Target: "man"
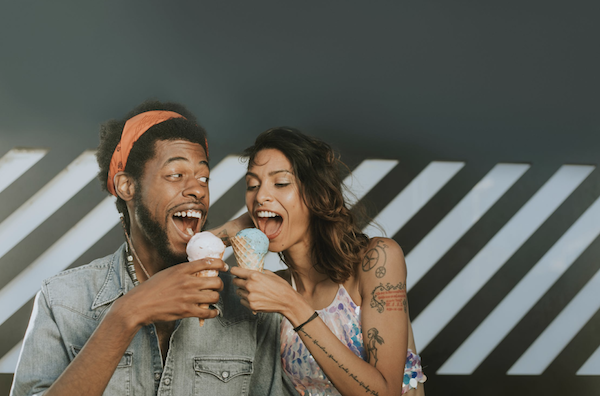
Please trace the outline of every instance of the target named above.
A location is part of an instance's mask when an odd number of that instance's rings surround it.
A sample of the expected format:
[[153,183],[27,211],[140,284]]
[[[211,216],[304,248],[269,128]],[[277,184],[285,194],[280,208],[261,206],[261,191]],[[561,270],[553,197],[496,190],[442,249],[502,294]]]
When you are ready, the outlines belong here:
[[[294,392],[281,370],[278,343],[279,317],[267,314],[255,315],[241,305],[234,291],[225,263],[217,258],[187,262],[185,250],[190,235],[203,229],[209,206],[209,170],[206,134],[193,115],[180,105],[150,101],[142,104],[121,121],[109,121],[102,126],[97,158],[100,166],[99,177],[104,188],[117,197],[117,208],[122,215],[126,241],[115,253],[84,266],[68,270],[45,281],[37,296],[15,375],[11,395],[174,395],[280,395]],[[197,272],[209,269],[221,271],[219,278],[197,277]],[[206,319],[202,327],[199,319]]]

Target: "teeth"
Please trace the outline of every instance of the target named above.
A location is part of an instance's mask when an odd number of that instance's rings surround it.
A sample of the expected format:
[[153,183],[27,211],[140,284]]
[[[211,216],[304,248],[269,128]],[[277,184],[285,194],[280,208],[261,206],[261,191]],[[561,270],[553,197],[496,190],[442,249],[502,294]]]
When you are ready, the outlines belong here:
[[258,213],[257,211],[257,216],[260,217],[275,217],[279,216],[279,215],[273,212],[267,211],[259,211]]
[[190,210],[186,211],[178,212],[174,213],[174,216],[181,217],[194,217],[200,219],[201,219],[202,215],[202,213],[198,211],[195,211]]
[[195,235],[194,234],[194,231],[190,228],[188,227],[186,230],[187,233],[191,236]]

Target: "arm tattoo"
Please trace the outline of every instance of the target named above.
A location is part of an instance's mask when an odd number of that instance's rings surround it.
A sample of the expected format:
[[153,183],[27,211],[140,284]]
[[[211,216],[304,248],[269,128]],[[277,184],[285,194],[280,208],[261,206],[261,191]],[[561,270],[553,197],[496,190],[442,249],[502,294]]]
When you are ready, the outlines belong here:
[[363,271],[367,272],[381,264],[376,270],[375,275],[376,273],[377,278],[381,278],[386,275],[386,270],[385,266],[387,261],[386,248],[388,247],[383,240],[378,240],[376,246],[368,251],[366,253],[363,259],[362,266]]
[[361,387],[365,390],[366,393],[375,396],[379,396],[378,392],[370,388],[369,385],[358,379],[357,375],[350,372],[348,368],[344,366],[344,364],[339,362],[333,355],[326,350],[326,348],[319,343],[318,340],[314,339],[303,329],[299,331],[307,338],[317,347],[343,371],[353,380]]
[[224,243],[228,241],[229,239],[229,237],[227,229],[222,229],[216,236],[221,239]]
[[368,362],[371,362],[371,356],[373,358],[375,368],[378,361],[377,352],[377,344],[381,345],[384,344],[384,340],[379,334],[377,328],[372,328],[367,331],[368,343],[368,347],[369,353],[368,358]]
[[388,282],[385,286],[381,283],[377,286],[374,289],[371,293],[372,297],[370,304],[371,308],[376,308],[379,313],[383,313],[385,311],[403,311],[407,314],[406,286],[403,282],[399,282],[396,286]]

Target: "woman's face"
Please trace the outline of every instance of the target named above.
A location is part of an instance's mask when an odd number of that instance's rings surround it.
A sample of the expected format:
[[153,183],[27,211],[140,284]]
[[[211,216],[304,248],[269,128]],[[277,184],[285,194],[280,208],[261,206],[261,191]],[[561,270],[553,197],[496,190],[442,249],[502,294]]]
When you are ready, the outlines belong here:
[[256,226],[267,235],[270,241],[269,250],[279,252],[294,248],[309,248],[310,244],[309,227],[310,218],[309,211],[300,195],[300,187],[290,162],[281,151],[274,149],[266,149],[259,152],[256,156],[253,165],[249,167],[246,177],[246,204],[249,212]]

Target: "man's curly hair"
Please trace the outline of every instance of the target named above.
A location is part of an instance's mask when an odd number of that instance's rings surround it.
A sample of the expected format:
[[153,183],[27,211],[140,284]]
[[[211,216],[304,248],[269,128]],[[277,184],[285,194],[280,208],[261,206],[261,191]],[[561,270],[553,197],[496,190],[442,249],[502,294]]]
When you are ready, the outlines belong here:
[[[328,144],[316,138],[310,137],[293,128],[279,127],[265,131],[258,136],[253,146],[246,149],[243,154],[248,158],[248,167],[253,166],[257,154],[264,149],[276,149],[283,153],[291,163],[295,176],[299,183],[300,194],[310,212],[310,223],[309,227],[312,239],[312,257],[316,271],[327,274],[330,279],[337,283],[343,283],[351,276],[355,275],[361,261],[361,254],[369,243],[369,239],[358,226],[355,214],[347,208],[342,188],[341,169],[346,167]],[[292,263],[286,263],[293,271]],[[285,257],[280,253],[281,258],[285,261]]]
[[[159,110],[173,111],[185,117],[170,119],[151,127],[134,143],[129,155],[124,171],[132,177],[137,188],[143,174],[146,162],[155,157],[155,142],[163,140],[184,140],[201,145],[205,149],[208,158],[208,149],[206,145],[206,131],[198,124],[195,116],[181,104],[169,102],[161,102],[154,100],[147,100],[131,111],[121,120],[110,120],[102,124],[100,128],[100,142],[96,152],[97,161],[100,169],[98,175],[102,188],[107,191],[107,182],[110,163],[113,153],[121,138],[126,121],[137,115],[148,111]],[[124,215],[127,229],[129,231],[129,218],[125,201],[117,196],[116,209]]]

